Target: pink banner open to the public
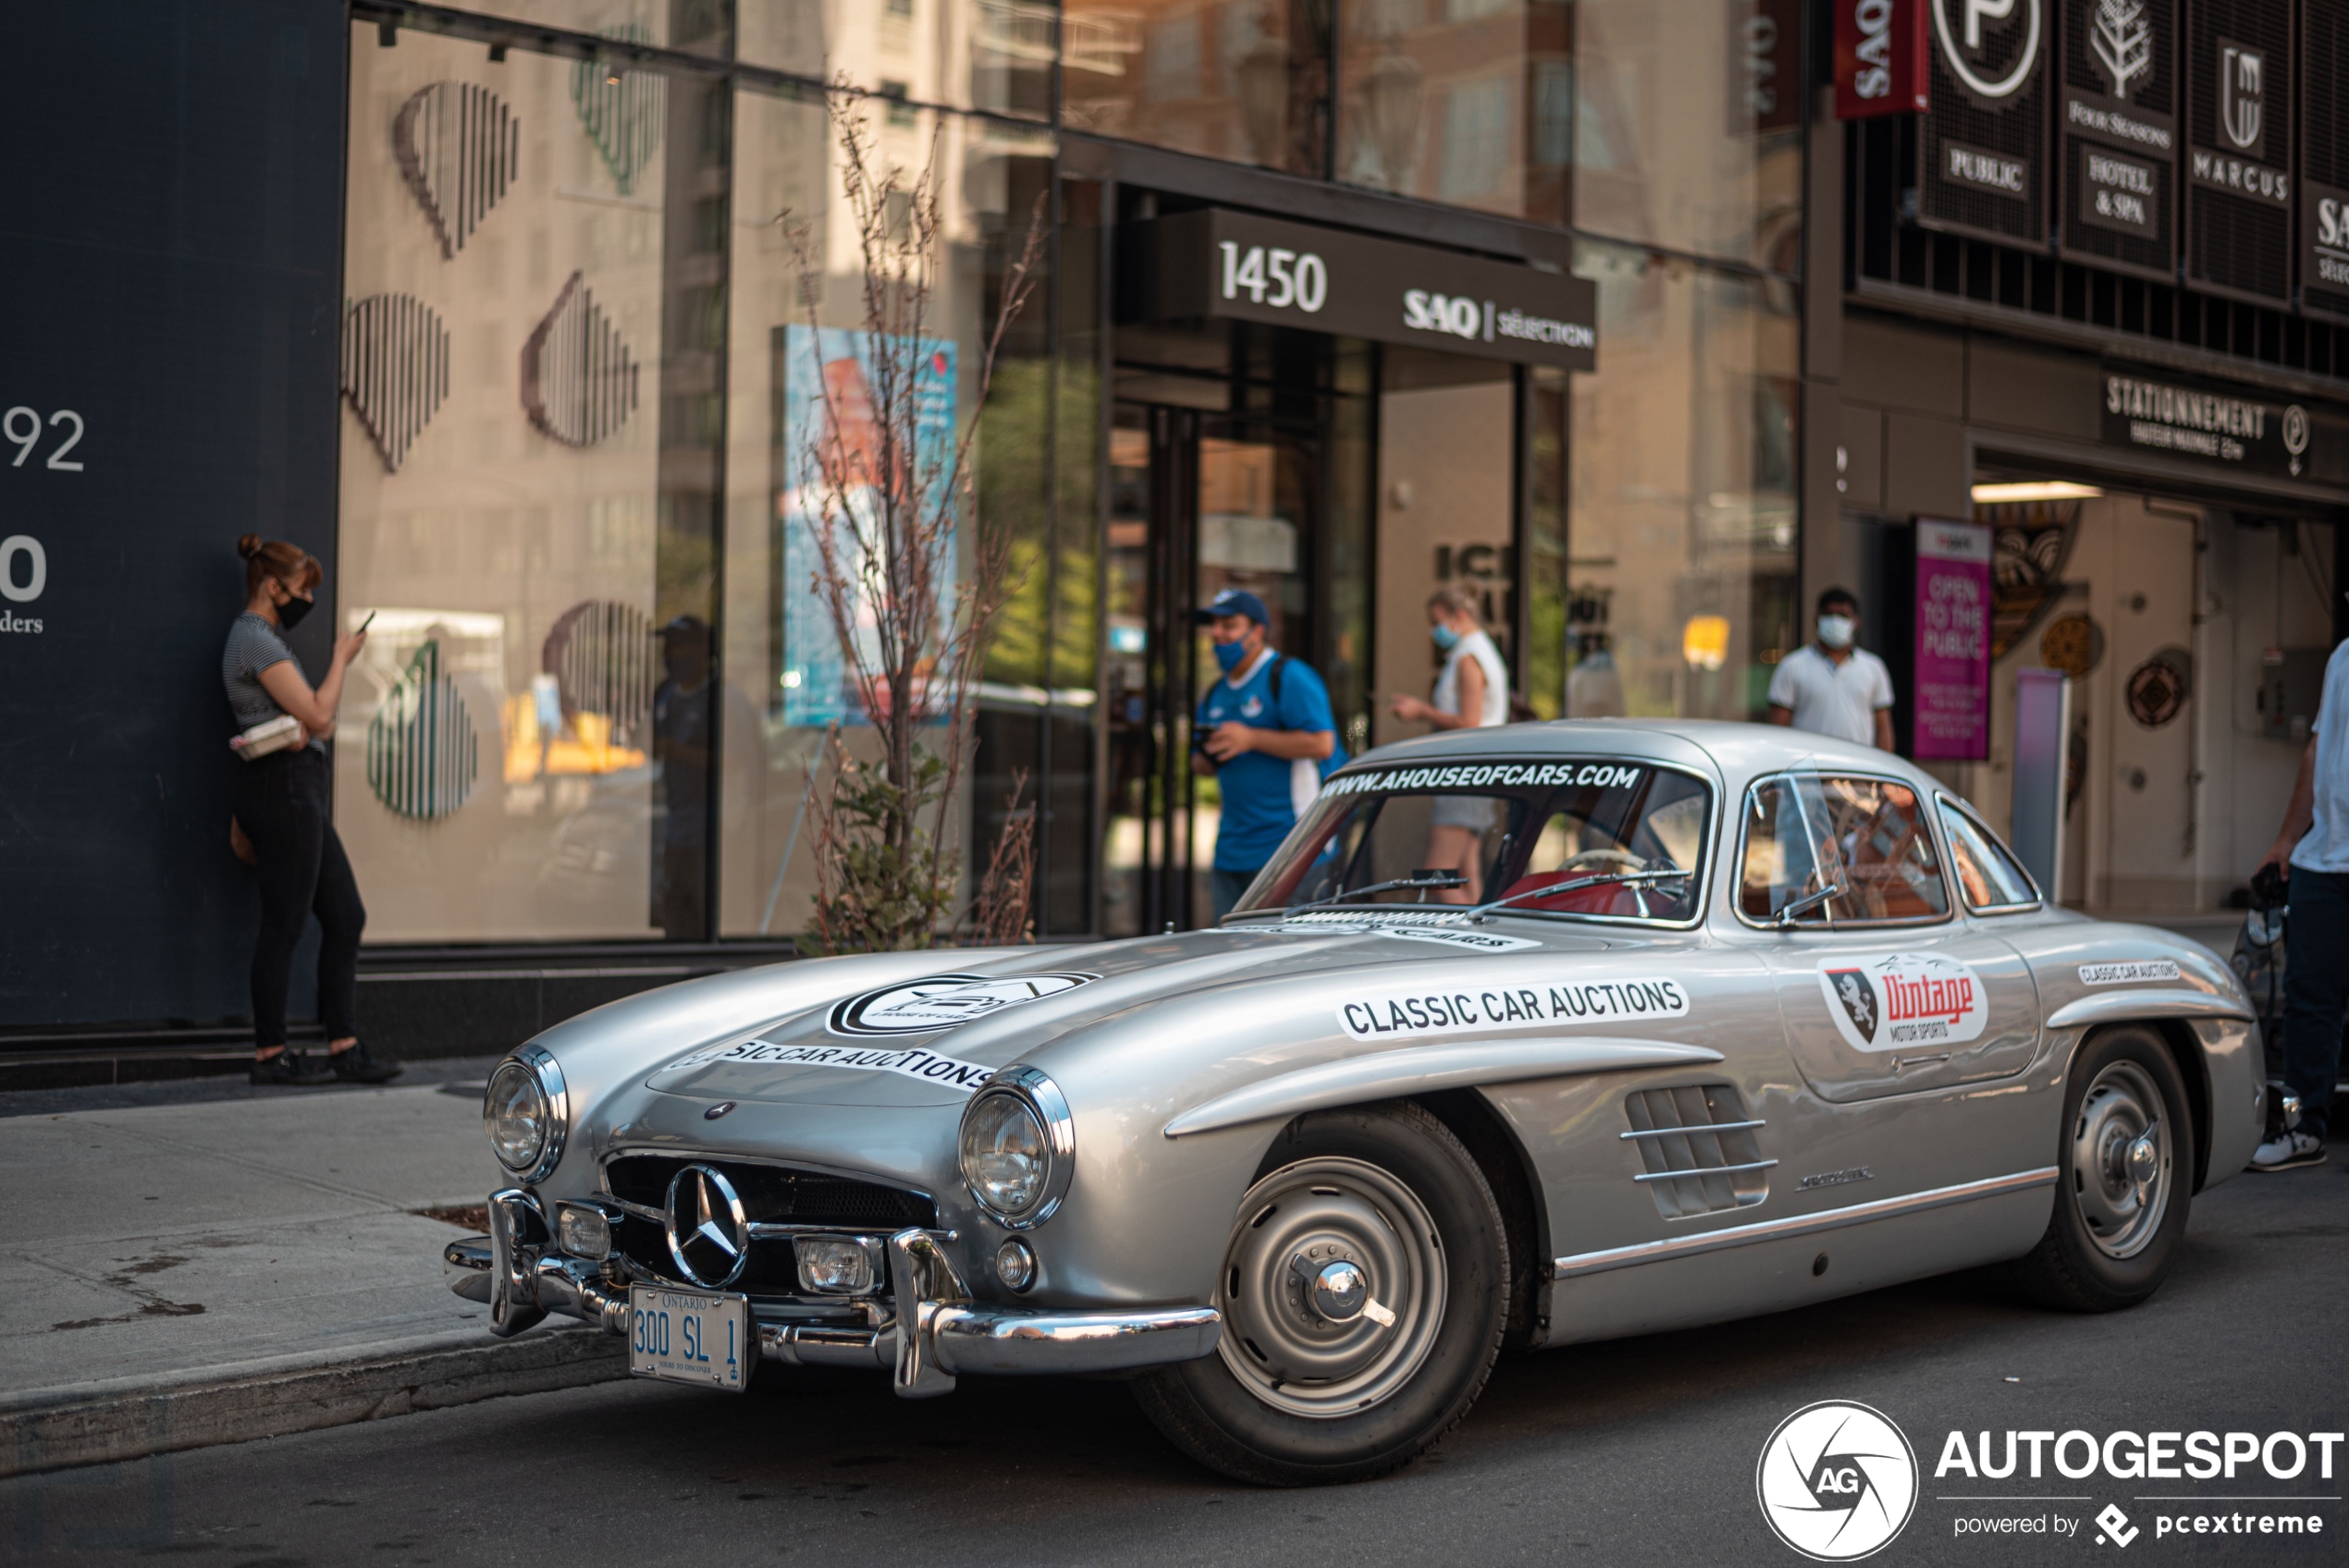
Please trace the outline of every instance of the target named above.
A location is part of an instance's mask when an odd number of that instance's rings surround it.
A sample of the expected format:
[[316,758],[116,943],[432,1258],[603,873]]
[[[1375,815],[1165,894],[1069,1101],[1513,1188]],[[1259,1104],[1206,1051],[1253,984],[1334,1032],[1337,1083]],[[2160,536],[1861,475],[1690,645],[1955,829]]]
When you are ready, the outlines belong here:
[[1921,518],[1917,521],[1913,753],[1918,760],[1984,760],[1988,751],[1988,692],[1992,531],[1975,524]]

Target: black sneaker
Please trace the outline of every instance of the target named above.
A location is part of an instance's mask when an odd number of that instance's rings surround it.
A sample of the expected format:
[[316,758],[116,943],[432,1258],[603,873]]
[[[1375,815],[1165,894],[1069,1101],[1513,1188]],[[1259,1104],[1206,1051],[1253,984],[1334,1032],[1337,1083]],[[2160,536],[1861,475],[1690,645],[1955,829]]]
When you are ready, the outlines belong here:
[[329,1053],[326,1060],[334,1079],[349,1083],[370,1084],[385,1083],[400,1075],[404,1069],[400,1062],[374,1055],[364,1043],[361,1042],[342,1051]]
[[250,1071],[249,1081],[253,1085],[286,1086],[319,1086],[336,1082],[335,1070],[323,1063],[314,1062],[298,1051],[288,1048],[271,1057],[255,1060]]

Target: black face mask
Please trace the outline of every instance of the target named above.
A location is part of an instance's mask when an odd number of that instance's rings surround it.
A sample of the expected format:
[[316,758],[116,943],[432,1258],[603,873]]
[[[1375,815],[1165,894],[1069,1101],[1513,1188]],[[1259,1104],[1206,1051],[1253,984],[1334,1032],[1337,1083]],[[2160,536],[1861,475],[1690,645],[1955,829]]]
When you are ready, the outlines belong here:
[[295,629],[313,607],[314,600],[295,596],[277,606],[279,623],[283,629],[289,631]]

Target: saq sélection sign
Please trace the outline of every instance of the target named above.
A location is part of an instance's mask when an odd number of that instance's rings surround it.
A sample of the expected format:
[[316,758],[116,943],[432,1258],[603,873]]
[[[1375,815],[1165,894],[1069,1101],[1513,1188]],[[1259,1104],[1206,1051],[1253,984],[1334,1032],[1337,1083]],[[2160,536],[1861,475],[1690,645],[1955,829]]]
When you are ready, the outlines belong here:
[[1221,209],[1209,209],[1160,219],[1152,226],[1152,313],[1158,320],[1211,317],[1246,320],[1506,361],[1579,370],[1595,369],[1596,288],[1586,279],[1459,253]]

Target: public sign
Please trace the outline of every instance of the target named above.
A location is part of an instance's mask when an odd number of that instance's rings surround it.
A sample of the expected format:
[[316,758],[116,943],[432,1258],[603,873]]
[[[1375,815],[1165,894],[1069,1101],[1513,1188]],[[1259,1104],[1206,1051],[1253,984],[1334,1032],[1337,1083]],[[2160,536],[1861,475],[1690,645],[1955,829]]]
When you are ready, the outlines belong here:
[[1912,709],[1913,756],[1918,760],[1984,760],[1988,754],[1988,699],[1992,530],[1974,523],[1923,518],[1916,522],[1914,703]]
[[1836,0],[1833,55],[1836,118],[1850,119],[1924,111],[1929,106],[1926,0]]
[[1925,0],[1931,29],[1929,106],[1919,130],[1919,219],[1925,226],[2028,244],[2043,244],[2048,231],[2044,195],[2050,47],[2048,11],[2054,0]]
[[1439,250],[1220,209],[1207,209],[1160,219],[1153,225],[1154,313],[1159,319],[1212,317],[1244,320],[1443,350],[1476,357],[1587,371],[1595,368],[1596,286],[1589,280]]

